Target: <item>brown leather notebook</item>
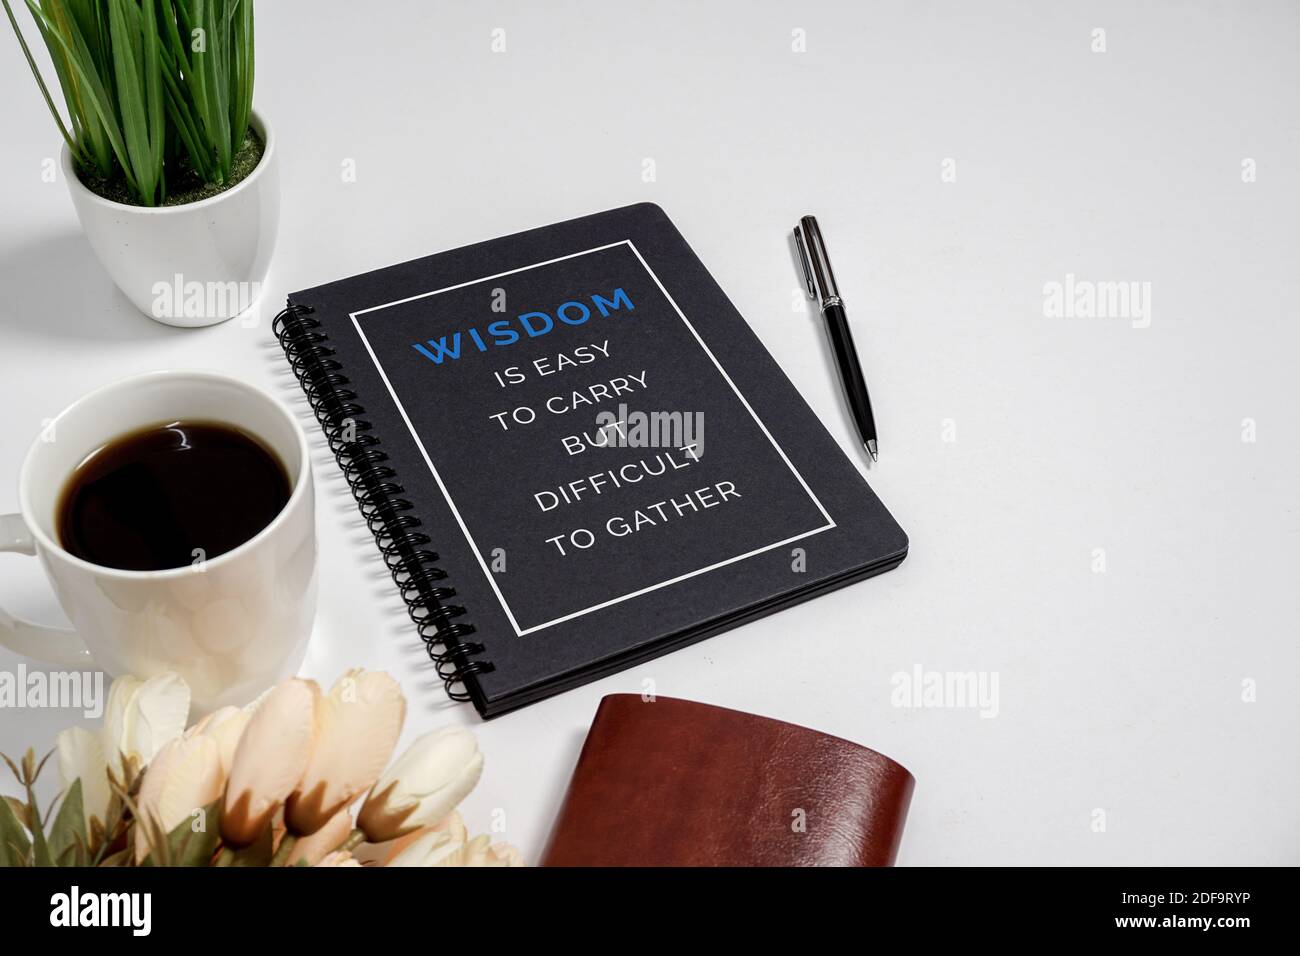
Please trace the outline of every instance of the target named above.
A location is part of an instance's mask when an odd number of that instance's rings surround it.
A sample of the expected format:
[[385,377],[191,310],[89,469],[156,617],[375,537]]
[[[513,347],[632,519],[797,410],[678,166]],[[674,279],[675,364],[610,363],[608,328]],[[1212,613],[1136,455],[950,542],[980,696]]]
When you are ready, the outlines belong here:
[[591,726],[541,863],[545,866],[889,866],[895,860],[914,783],[912,775],[898,763],[867,748],[807,728],[720,707],[661,697],[649,702],[634,694],[606,695]]

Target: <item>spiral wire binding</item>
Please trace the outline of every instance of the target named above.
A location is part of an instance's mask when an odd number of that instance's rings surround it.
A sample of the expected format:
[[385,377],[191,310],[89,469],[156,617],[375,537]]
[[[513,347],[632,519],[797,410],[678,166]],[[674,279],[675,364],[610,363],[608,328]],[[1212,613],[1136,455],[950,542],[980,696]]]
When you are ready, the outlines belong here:
[[391,465],[371,422],[363,418],[365,410],[338,360],[310,306],[290,304],[275,317],[272,328],[285,353],[292,370],[308,400],[384,560],[450,699],[469,702],[471,694],[464,689],[466,677],[495,670],[491,661],[469,659],[485,652],[484,644],[463,639],[475,633],[474,625],[462,619],[466,608],[450,601],[457,593],[447,582],[447,572],[437,565],[439,554],[429,548],[431,540],[424,530]]

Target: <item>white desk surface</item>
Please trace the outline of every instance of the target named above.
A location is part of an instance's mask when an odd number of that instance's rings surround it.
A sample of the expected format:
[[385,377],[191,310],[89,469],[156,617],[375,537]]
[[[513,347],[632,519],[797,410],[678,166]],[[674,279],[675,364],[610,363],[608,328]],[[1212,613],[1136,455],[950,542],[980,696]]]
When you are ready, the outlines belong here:
[[[142,317],[113,288],[82,237],[64,184],[41,181],[58,138],[7,27],[0,40],[4,127],[0,148],[0,512],[15,510],[18,463],[43,422],[91,386],[146,369],[202,366],[236,374],[292,400],[268,324],[285,292],[447,248],[639,200],[660,202],[845,449],[856,444],[817,317],[800,301],[788,230],[801,213],[818,213],[830,243],[876,402],[883,457],[868,479],[911,535],[912,554],[900,569],[491,722],[445,702],[390,591],[376,585],[374,548],[360,538],[331,460],[317,456],[322,589],[315,638],[303,673],[329,683],[350,664],[391,671],[411,700],[405,739],[444,722],[473,726],[487,757],[484,779],[463,809],[474,830],[502,808],[508,838],[535,860],[600,696],[642,687],[797,722],[864,743],[903,761],[918,777],[900,864],[1276,864],[1300,862],[1300,653],[1297,649],[1300,435],[1296,380],[1300,125],[1299,8],[1292,4],[640,3],[402,3],[368,17],[346,3],[258,4],[257,105],[278,130],[283,192],[281,233],[260,323],[178,332]],[[999,713],[893,707],[891,675],[923,670],[997,672]],[[1046,317],[1044,284],[1077,280],[1150,282],[1150,320]],[[0,603],[27,616],[56,620],[60,613],[31,559],[0,558]],[[0,751],[47,747],[74,712],[0,712]],[[494,29],[505,30],[506,52],[491,52]],[[1106,52],[1092,52],[1095,28],[1105,29]],[[1105,549],[1106,572],[1093,573],[1094,549]],[[1256,441],[1242,441],[1243,419],[1255,420]]]

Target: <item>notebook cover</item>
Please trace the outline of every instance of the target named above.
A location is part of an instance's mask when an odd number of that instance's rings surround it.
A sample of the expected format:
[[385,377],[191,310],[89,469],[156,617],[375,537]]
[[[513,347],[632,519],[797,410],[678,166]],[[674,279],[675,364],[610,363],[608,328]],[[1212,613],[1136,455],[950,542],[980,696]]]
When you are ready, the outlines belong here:
[[541,862],[545,866],[890,866],[895,861],[914,784],[913,776],[896,761],[857,744],[788,723],[705,704],[667,698],[645,701],[635,694],[605,696],[592,723]]
[[[464,683],[479,713],[490,717],[896,565],[907,555],[905,536],[658,205],[638,204],[446,252],[294,293],[289,303],[311,308],[324,344],[340,368],[431,544],[482,650]],[[620,446],[633,418],[668,412],[701,425],[696,453],[672,447]],[[602,411],[626,423],[598,448]],[[626,465],[643,479],[615,487],[610,475]],[[657,477],[639,464],[676,455]],[[561,488],[574,482],[587,487],[563,502]]]

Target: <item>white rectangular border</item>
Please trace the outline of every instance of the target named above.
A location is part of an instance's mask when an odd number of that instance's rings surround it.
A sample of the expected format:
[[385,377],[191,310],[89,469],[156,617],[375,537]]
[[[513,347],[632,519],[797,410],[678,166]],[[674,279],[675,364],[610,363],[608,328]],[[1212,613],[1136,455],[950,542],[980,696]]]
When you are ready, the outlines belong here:
[[[354,326],[419,450],[481,566],[483,572],[517,635],[521,637],[745,559],[836,527],[835,522],[727,373],[630,239],[626,239],[537,263],[349,313]],[[620,246],[628,246],[767,438],[826,520],[825,525],[742,554],[528,628],[521,628],[499,588],[478,547],[380,362],[359,323],[358,316],[468,286]]]

